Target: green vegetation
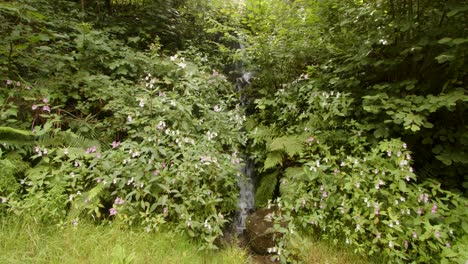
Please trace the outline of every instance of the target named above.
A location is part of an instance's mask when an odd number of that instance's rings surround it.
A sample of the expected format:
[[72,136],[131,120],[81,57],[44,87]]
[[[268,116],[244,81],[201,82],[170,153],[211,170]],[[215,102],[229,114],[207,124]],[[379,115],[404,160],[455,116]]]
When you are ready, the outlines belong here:
[[218,252],[206,252],[197,250],[197,245],[190,242],[188,238],[170,231],[163,231],[156,233],[148,233],[141,229],[121,229],[115,226],[106,225],[98,226],[88,223],[81,223],[77,226],[69,226],[62,228],[56,226],[37,224],[32,221],[27,221],[11,218],[1,223],[0,230],[0,248],[2,253],[0,257],[0,263],[117,263],[121,264],[130,263],[247,263],[248,256],[246,252],[234,246]]
[[[195,249],[218,249],[217,239],[224,234],[235,214],[239,190],[236,184],[246,155],[256,164],[256,207],[276,205],[280,209],[272,216],[277,233],[277,246],[270,249],[284,262],[329,261],[339,263],[361,261],[360,254],[392,263],[465,263],[468,259],[468,167],[467,84],[467,1],[419,0],[293,0],[196,1],[186,0],[152,0],[130,1],[92,0],[15,0],[0,3],[0,201],[3,237],[12,245],[23,246],[25,254],[13,253],[14,261],[62,262],[65,251],[72,251],[78,261],[88,257],[90,262],[100,262],[104,256],[132,258],[115,261],[144,263],[151,252],[168,261],[183,262],[144,248],[131,249],[125,238],[177,235],[173,257],[184,257],[214,262],[239,255],[247,259],[245,252],[234,248],[218,252],[191,252]],[[310,236],[322,239],[316,251],[324,252],[325,257],[312,258],[307,251],[318,244],[302,240]],[[236,79],[247,71],[253,75],[245,89],[236,89]],[[355,252],[358,256],[346,253],[328,254],[329,244]],[[102,243],[103,247],[75,242],[87,236]],[[24,223],[16,224],[9,217],[33,218],[38,224]],[[149,243],[157,248],[172,244],[157,240]],[[52,232],[58,229],[63,230],[67,238]],[[35,245],[47,240],[45,250]],[[17,232],[23,227],[30,231],[23,234]],[[100,235],[90,234],[95,228]],[[196,244],[187,244],[188,237]]]

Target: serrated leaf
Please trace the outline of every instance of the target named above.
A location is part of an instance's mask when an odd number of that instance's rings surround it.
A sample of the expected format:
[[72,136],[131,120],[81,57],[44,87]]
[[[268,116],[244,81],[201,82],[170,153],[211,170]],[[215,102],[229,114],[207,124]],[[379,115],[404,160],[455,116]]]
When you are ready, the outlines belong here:
[[303,146],[303,141],[296,136],[281,136],[283,137],[276,138],[271,142],[269,146],[271,151],[282,151],[286,152],[289,156],[293,156],[302,152]]
[[264,164],[264,168],[265,170],[271,168],[272,168],[278,165],[282,165],[283,156],[280,151],[276,151],[274,152],[270,152],[265,160]]

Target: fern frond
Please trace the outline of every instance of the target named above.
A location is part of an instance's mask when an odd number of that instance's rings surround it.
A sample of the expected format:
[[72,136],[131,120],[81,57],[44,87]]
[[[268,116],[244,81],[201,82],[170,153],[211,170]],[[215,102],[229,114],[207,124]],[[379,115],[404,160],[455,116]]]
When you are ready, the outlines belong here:
[[29,145],[33,145],[35,136],[29,131],[17,129],[9,127],[0,127],[0,143],[9,144],[19,146]]
[[79,217],[82,213],[84,211],[87,209],[95,209],[96,200],[102,195],[104,189],[105,189],[103,184],[97,184],[96,186],[87,192],[87,195],[83,196],[88,198],[88,202],[86,203],[80,200],[76,200],[74,201],[70,210],[68,214],[68,219],[75,219]]
[[259,184],[255,193],[255,199],[256,205],[258,208],[266,206],[269,200],[273,198],[274,191],[277,183],[277,179],[278,171],[273,172],[273,173],[263,176],[259,183]]
[[99,141],[86,138],[68,131],[61,132],[52,134],[53,133],[46,134],[38,138],[38,144],[45,146],[53,147],[68,146],[72,147],[85,149],[94,146],[100,146]]
[[300,177],[305,174],[304,172],[304,168],[302,167],[287,167],[285,171],[285,176],[289,179],[298,179],[296,178]]
[[283,156],[282,152],[278,151],[276,151],[268,153],[267,157],[265,160],[263,169],[265,170],[276,167],[278,165],[282,165],[283,157]]
[[89,201],[94,201],[94,199],[99,197],[104,189],[104,185],[102,184],[97,184],[95,187],[88,191],[88,196]]
[[288,136],[283,136],[278,138],[272,139],[274,140],[270,143],[269,148],[271,151],[282,151],[286,152],[287,155],[291,157],[297,154],[298,154],[302,153],[303,147],[303,140],[298,136],[294,135],[290,135]]
[[278,133],[278,132],[275,126],[266,126],[260,125],[256,127],[255,128],[252,133],[251,131],[251,136],[258,141],[269,141],[273,139]]

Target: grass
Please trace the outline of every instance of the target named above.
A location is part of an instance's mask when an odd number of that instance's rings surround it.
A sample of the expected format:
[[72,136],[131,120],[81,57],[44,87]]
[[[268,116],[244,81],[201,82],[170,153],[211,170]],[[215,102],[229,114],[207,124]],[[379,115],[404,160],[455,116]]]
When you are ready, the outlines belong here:
[[209,252],[199,251],[197,245],[180,235],[169,232],[153,233],[147,233],[142,230],[123,230],[113,226],[98,226],[81,222],[78,227],[66,227],[62,229],[56,226],[46,226],[27,221],[17,221],[9,219],[3,220],[0,226],[0,263],[94,263],[176,263],[246,263],[248,256],[245,251],[237,247],[233,247],[215,252]]
[[302,250],[301,258],[304,263],[308,263],[335,264],[369,264],[374,262],[367,258],[353,253],[351,249],[338,246],[334,245],[330,242],[322,241],[315,241],[307,239],[303,246],[305,249]]
[[[181,235],[168,231],[156,233],[148,233],[138,229],[121,229],[114,225],[97,225],[80,222],[78,227],[69,226],[62,228],[57,226],[37,224],[32,221],[22,220],[15,218],[0,218],[0,263],[61,263],[125,264],[130,263],[172,263],[179,264],[188,263],[192,264],[205,263],[235,264],[240,263],[264,263],[265,257],[252,257],[244,250],[236,246],[232,246],[218,251],[207,252],[198,250],[199,245]],[[304,238],[295,247],[301,250],[301,263],[345,264],[372,263],[368,260],[351,252],[350,249],[337,247],[327,242]]]

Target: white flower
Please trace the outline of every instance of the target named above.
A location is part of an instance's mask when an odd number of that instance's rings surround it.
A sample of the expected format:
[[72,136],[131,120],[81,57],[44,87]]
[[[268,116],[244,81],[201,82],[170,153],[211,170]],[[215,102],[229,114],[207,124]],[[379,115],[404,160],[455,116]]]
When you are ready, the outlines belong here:
[[176,64],[178,65],[178,66],[183,69],[186,67],[186,63],[182,62]]
[[222,110],[222,108],[217,105],[215,106],[214,106],[213,110],[216,112],[221,112]]
[[173,61],[175,61],[177,59],[178,55],[176,54],[177,55],[170,56],[170,60]]
[[143,108],[145,104],[143,99],[140,99],[139,101],[139,105],[142,109]]
[[166,127],[166,123],[164,121],[160,121],[158,124],[157,129],[162,130]]
[[210,140],[218,136],[219,135],[215,132],[208,131],[207,134],[208,139]]
[[130,122],[134,121],[133,120],[132,116],[130,115],[127,116],[127,121]]

